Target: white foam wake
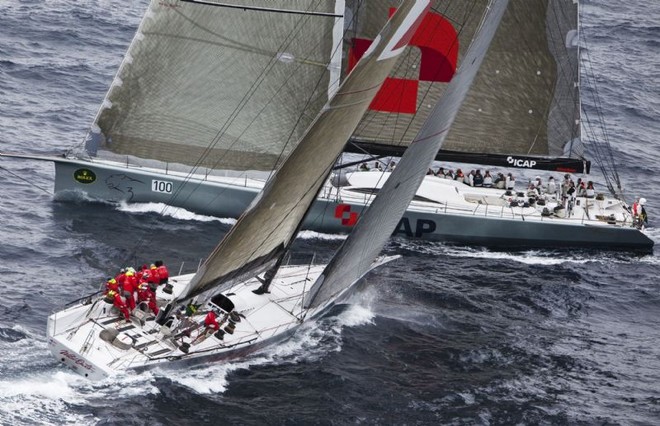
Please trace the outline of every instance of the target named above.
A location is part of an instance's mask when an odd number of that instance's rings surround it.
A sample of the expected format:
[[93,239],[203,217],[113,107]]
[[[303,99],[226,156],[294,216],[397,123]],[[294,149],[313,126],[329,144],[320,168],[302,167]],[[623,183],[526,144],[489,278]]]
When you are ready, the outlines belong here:
[[182,208],[174,207],[161,203],[130,203],[122,202],[118,204],[117,210],[132,213],[155,213],[181,220],[206,222],[217,221],[224,224],[231,225],[236,224],[236,219],[230,218],[221,218],[210,216],[197,214]]
[[344,327],[352,327],[371,323],[374,316],[370,309],[356,305],[351,305],[337,316],[325,317],[319,320],[304,323],[292,337],[239,361],[218,363],[184,370],[155,370],[153,375],[161,375],[200,394],[224,393],[229,383],[228,375],[235,370],[246,369],[269,364],[295,364],[303,361],[313,361],[321,358],[328,353],[341,350],[341,332]]

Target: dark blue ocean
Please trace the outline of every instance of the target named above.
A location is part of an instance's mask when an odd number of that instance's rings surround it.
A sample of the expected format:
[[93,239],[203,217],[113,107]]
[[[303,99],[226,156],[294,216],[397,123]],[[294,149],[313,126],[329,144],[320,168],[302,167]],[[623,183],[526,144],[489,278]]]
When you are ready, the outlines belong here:
[[[102,279],[130,260],[164,259],[174,271],[192,272],[227,230],[230,222],[154,205],[119,206],[101,203],[57,201],[52,194],[54,171],[52,163],[0,158],[0,425],[74,424],[78,425],[323,424],[572,424],[660,425],[660,247],[651,255],[573,250],[511,252],[392,239],[385,251],[403,258],[368,276],[348,305],[301,329],[291,340],[241,361],[204,366],[188,370],[123,375],[101,382],[90,382],[61,367],[46,347],[46,315],[66,302],[96,290]],[[40,154],[62,152],[82,141],[144,11],[147,0],[0,0],[0,151]],[[627,196],[646,196],[651,225],[660,223],[660,7],[657,0],[591,0],[582,4],[582,18],[602,103],[601,108]],[[299,260],[328,260],[342,238],[305,232],[294,247]],[[651,237],[660,244],[660,231],[650,230]]]

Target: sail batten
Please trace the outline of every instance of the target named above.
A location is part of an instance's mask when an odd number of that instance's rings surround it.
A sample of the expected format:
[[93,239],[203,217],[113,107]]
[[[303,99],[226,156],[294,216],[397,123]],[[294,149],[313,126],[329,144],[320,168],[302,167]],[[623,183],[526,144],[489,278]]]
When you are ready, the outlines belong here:
[[274,13],[281,13],[305,15],[320,16],[331,17],[335,18],[339,17],[343,17],[343,15],[339,13],[331,13],[315,12],[300,10],[280,8],[258,7],[247,5],[246,4],[240,5],[218,2],[198,0],[179,0],[181,2],[226,8],[230,9],[251,10],[262,11]]

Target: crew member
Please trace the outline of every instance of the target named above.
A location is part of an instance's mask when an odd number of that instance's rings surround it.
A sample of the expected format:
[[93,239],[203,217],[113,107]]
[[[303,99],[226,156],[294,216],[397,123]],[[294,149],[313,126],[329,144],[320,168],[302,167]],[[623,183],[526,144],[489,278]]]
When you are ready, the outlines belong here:
[[125,298],[128,305],[131,310],[135,309],[136,304],[135,302],[135,298],[134,294],[137,289],[137,280],[132,272],[128,271],[124,279],[122,287],[122,293]]
[[108,278],[106,282],[106,291],[107,291],[111,290],[118,291],[119,287],[117,281],[113,278]]
[[167,268],[161,260],[155,262],[160,280],[160,284],[167,284],[168,282],[169,276],[169,272]]
[[158,285],[160,284],[160,277],[157,266],[155,264],[151,264],[149,270],[149,275],[148,282],[157,286]]
[[205,328],[206,326],[204,333],[210,332],[210,331],[214,332],[219,330],[220,326],[217,321],[217,316],[215,312],[214,311],[210,311],[206,316],[204,322]]
[[632,209],[633,219],[637,226],[641,228],[645,226],[648,222],[648,218],[644,206],[646,202],[646,198],[640,198],[632,204]]
[[118,292],[114,290],[109,290],[105,296],[108,300],[112,300],[113,304],[125,317],[126,321],[130,321],[130,314],[127,307],[125,303]]
[[141,283],[138,288],[138,303],[146,302],[149,309],[157,316],[159,309],[156,302],[156,297],[153,291],[152,291],[147,283]]

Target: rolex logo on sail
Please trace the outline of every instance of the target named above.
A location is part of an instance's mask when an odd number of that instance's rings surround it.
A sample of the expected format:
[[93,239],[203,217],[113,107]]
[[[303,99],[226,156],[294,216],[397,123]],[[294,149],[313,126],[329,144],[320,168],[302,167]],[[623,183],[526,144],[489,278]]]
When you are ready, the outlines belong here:
[[507,163],[511,164],[512,166],[524,168],[534,168],[534,167],[537,163],[536,161],[532,160],[521,159],[515,158],[511,156],[507,156]]

